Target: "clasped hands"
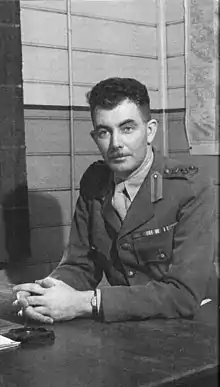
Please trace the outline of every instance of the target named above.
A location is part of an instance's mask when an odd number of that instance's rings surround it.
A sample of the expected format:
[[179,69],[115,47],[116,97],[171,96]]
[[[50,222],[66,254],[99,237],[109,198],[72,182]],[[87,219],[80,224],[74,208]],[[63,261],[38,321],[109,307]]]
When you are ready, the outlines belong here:
[[78,291],[61,281],[51,277],[47,277],[41,280],[36,280],[35,283],[28,283],[17,285],[13,288],[13,292],[16,293],[16,299],[12,305],[19,309],[18,314],[31,318],[43,323],[48,323],[52,324],[54,321],[67,320],[82,316],[89,316],[92,314],[91,299],[93,295],[93,291]]

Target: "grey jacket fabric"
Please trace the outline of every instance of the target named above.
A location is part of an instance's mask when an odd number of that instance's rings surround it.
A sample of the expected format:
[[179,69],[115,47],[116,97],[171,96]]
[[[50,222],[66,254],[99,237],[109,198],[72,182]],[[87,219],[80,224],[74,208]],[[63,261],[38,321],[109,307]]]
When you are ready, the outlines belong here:
[[122,225],[111,203],[114,190],[113,174],[103,161],[96,162],[89,167],[81,180],[80,193],[72,222],[69,244],[59,265],[51,275],[79,290],[89,290],[97,287],[104,272],[111,286],[102,288],[101,293],[101,318],[106,322],[158,317],[167,318],[192,318],[200,306],[201,301],[210,295],[210,284],[217,280],[213,263],[214,253],[214,231],[215,209],[214,190],[211,182],[197,167],[172,159],[165,158],[156,153],[152,167],[130,207]]

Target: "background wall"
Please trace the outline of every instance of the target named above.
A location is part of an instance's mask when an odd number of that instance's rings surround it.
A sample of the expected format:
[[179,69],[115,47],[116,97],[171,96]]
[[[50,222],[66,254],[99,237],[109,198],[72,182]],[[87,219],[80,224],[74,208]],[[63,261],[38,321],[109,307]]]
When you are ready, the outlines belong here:
[[[215,228],[216,236],[216,260],[217,262],[219,251],[219,207],[218,200],[219,178],[219,157],[215,155],[190,155],[190,152],[185,125],[185,94],[186,90],[185,55],[185,35],[184,0],[166,0],[166,24],[167,46],[167,72],[168,108],[167,112],[168,126],[168,150],[170,157],[174,157],[179,159],[186,160],[190,163],[197,165],[206,173],[213,178],[216,190],[216,224]],[[217,73],[216,75],[216,83],[217,81]]]
[[[192,158],[189,162],[201,164],[217,181],[217,160],[215,156],[190,157],[184,121],[185,113],[185,90],[184,13],[183,0],[141,0],[117,2],[102,1],[89,1],[85,2],[60,0],[49,1],[37,0],[33,1],[21,0],[21,30],[23,65],[25,134],[28,189],[31,233],[32,256],[29,260],[29,278],[36,278],[48,274],[60,259],[64,247],[68,239],[71,219],[78,193],[80,177],[88,165],[101,157],[88,134],[92,127],[85,94],[97,81],[110,76],[123,76],[134,77],[147,85],[149,90],[153,115],[159,122],[159,130],[155,143],[156,147],[170,154],[171,157]],[[160,46],[163,36],[165,47]],[[165,16],[161,10],[161,4],[164,8]],[[165,77],[161,76],[163,68]],[[168,141],[163,141],[166,135]],[[163,16],[164,24],[160,21]]]
[[[63,248],[68,239],[72,214],[78,193],[80,177],[90,163],[101,158],[89,135],[92,127],[85,94],[99,80],[112,76],[135,77],[148,85],[152,108],[158,109],[160,101],[159,90],[159,72],[157,40],[157,8],[155,0],[138,0],[138,7],[136,2],[72,2],[70,12],[67,1],[21,1],[21,13],[25,122],[29,200],[32,247],[32,258],[30,263],[36,275],[35,264],[41,262],[41,270],[49,273],[61,258]],[[155,143],[159,148],[161,139],[159,133]],[[155,110],[155,117],[159,117],[157,110]]]
[[[189,146],[185,126],[185,61],[185,30],[184,7],[184,0],[166,0],[166,23],[167,45],[167,67],[168,89],[168,135],[169,153],[172,157],[183,158],[181,159],[189,158]],[[197,163],[207,171],[209,175],[213,177],[216,183],[218,183],[218,156],[191,156],[190,159],[193,163]]]

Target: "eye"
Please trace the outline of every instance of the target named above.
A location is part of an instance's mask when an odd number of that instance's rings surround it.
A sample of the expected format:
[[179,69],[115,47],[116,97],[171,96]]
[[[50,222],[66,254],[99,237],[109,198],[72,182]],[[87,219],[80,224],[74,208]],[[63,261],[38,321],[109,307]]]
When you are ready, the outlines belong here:
[[134,129],[134,127],[130,125],[129,125],[122,127],[121,130],[122,133],[131,133]]
[[108,137],[109,133],[108,130],[104,129],[99,129],[96,133],[96,134],[98,138],[103,139],[107,137]]

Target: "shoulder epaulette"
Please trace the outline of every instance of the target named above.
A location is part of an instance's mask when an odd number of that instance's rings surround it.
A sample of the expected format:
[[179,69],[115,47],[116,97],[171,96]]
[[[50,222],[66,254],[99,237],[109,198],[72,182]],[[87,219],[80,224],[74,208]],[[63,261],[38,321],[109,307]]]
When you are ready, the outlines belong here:
[[184,165],[179,165],[181,166],[172,167],[172,168],[169,167],[165,167],[163,172],[164,176],[164,178],[184,178],[186,179],[198,173],[199,168],[193,165],[188,166]]

